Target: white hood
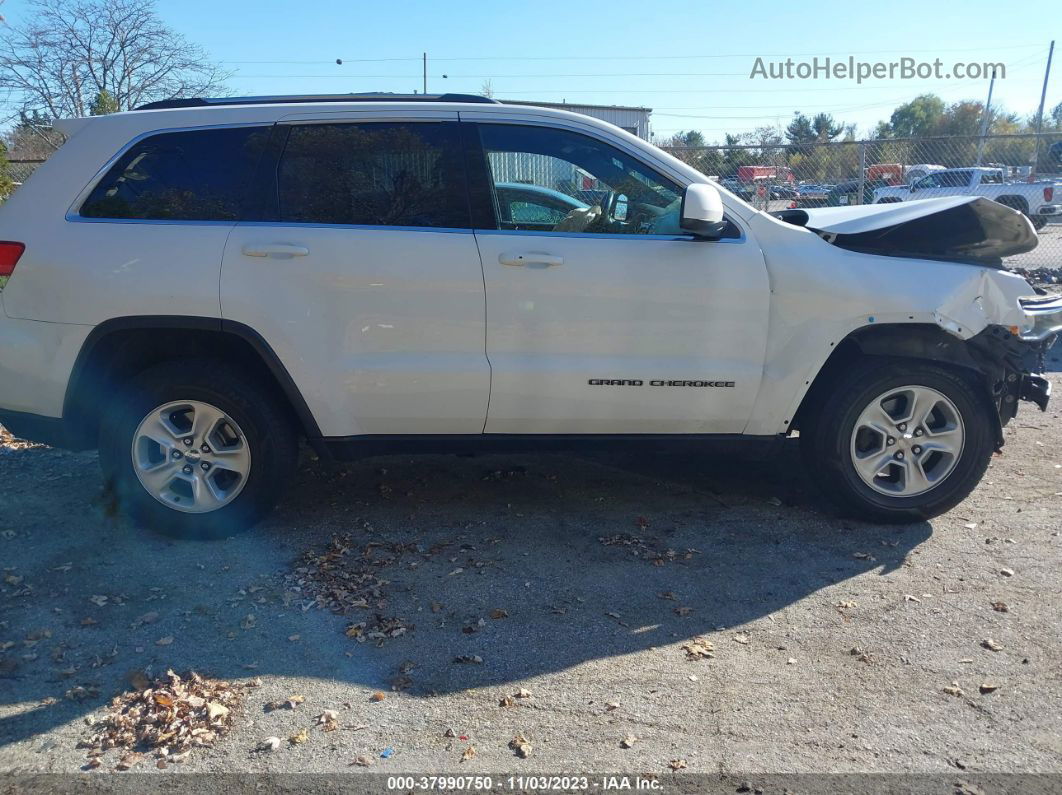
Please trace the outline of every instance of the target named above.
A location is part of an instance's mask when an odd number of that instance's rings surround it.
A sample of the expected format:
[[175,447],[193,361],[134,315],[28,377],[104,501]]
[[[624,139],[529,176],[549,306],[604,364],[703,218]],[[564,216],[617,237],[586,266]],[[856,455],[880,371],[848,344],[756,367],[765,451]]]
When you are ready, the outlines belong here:
[[781,220],[816,231],[830,242],[845,248],[897,256],[991,261],[1031,250],[1037,246],[1038,238],[1030,221],[1019,211],[982,197],[960,196],[857,206],[782,211],[776,214]]

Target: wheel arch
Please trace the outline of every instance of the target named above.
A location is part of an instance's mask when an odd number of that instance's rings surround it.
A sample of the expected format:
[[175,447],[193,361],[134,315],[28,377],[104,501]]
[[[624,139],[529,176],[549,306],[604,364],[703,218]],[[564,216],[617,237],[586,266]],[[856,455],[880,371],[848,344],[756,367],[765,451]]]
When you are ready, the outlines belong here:
[[181,316],[130,316],[108,320],[95,327],[83,344],[73,367],[64,400],[63,418],[72,442],[81,449],[95,447],[101,406],[109,397],[118,383],[156,364],[192,356],[207,356],[229,360],[253,372],[272,390],[288,410],[297,430],[313,442],[321,437],[321,432],[298,387],[273,349],[259,333],[244,324],[216,318]]
[[1017,210],[1027,215],[1030,213],[1030,207],[1027,200],[1024,196],[1008,194],[1000,196],[996,201],[999,203]]
[[854,362],[869,357],[893,357],[927,361],[958,371],[968,378],[992,410],[988,414],[993,418],[997,444],[1002,445],[1002,422],[992,402],[990,389],[986,382],[987,373],[964,341],[931,324],[913,324],[884,324],[864,326],[849,333],[835,348],[814,378],[798,407],[791,428],[799,429],[802,423],[806,425],[820,406],[824,404],[829,391]]

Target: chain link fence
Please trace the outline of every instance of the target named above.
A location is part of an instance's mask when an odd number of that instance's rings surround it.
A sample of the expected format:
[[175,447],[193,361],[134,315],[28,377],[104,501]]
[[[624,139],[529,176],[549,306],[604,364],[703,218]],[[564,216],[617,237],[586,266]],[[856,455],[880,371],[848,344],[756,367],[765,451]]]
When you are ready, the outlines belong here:
[[670,153],[709,176],[717,177],[722,185],[755,206],[771,212],[789,208],[810,208],[891,202],[959,195],[981,195],[1013,207],[1028,215],[1039,232],[1040,244],[1031,252],[1008,259],[1006,265],[1050,284],[1062,281],[1062,214],[1054,214],[1062,203],[1062,131],[1040,135],[976,136],[786,144],[771,142],[755,145],[666,148]]

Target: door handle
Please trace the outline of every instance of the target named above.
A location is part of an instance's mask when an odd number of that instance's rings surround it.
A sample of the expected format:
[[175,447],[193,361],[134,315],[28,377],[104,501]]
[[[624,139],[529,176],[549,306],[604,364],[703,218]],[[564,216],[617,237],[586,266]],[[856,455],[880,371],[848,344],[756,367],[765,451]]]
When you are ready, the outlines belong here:
[[306,256],[310,253],[307,247],[297,245],[276,243],[274,244],[250,244],[243,247],[242,252],[245,256],[260,257],[271,257],[281,259],[288,259],[296,257]]
[[521,252],[517,253],[502,253],[499,257],[499,262],[504,265],[513,266],[524,266],[555,267],[563,264],[563,259],[562,257],[542,252]]

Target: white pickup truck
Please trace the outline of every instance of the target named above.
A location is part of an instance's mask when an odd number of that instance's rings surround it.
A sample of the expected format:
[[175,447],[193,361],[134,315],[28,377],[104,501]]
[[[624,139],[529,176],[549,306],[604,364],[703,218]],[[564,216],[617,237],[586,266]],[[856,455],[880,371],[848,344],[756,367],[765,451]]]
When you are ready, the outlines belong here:
[[1018,210],[1029,217],[1036,229],[1040,229],[1046,224],[1049,217],[1062,215],[1062,183],[1050,181],[1032,183],[1020,182],[1007,182],[1003,170],[996,168],[971,167],[947,169],[929,174],[908,185],[880,188],[874,191],[874,203],[885,203],[951,196],[978,196],[990,199]]

